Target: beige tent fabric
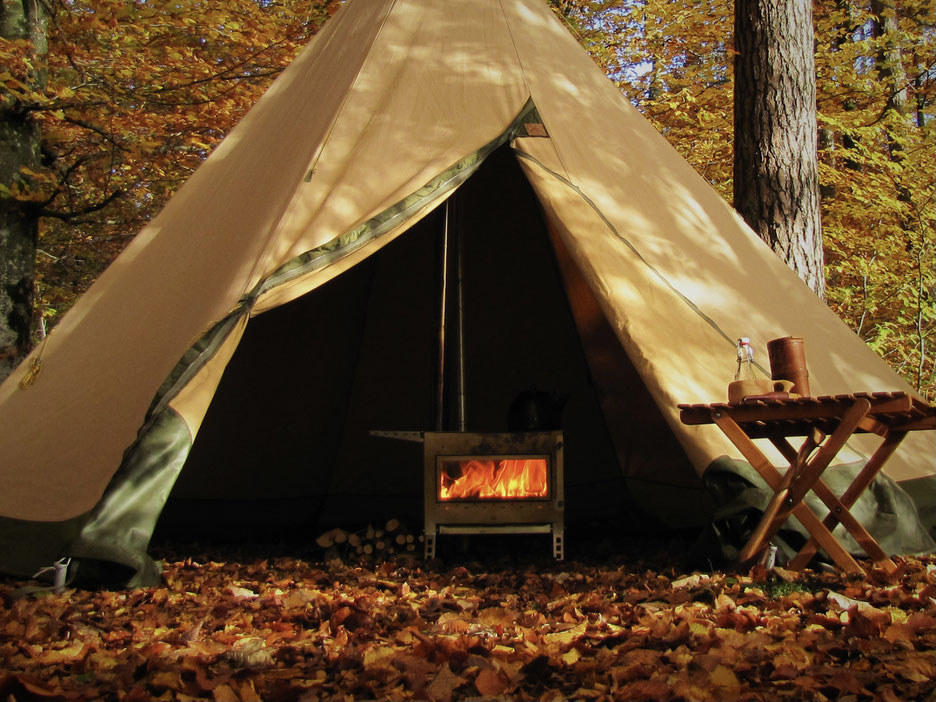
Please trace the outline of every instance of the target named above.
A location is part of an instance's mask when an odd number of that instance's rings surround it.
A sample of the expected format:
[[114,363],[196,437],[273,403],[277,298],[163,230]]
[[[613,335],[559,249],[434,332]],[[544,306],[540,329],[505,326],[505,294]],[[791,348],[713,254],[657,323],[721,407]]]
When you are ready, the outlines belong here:
[[[0,515],[29,520],[58,521],[84,513],[97,502],[136,436],[156,391],[194,341],[231,312],[267,276],[293,258],[335,239],[410,195],[440,173],[503,133],[532,96],[551,136],[519,146],[537,161],[524,163],[548,212],[567,234],[566,245],[588,275],[623,344],[699,471],[725,447],[712,428],[686,429],[675,420],[675,403],[719,400],[732,369],[732,338],[746,334],[760,345],[779,335],[805,335],[815,392],[906,389],[905,385],[784,267],[603,76],[541,0],[353,0],[344,6],[167,206],[87,292],[34,355],[0,387]],[[222,368],[221,356],[175,402],[194,434]],[[932,474],[933,438],[914,436],[890,463],[891,475],[902,478]],[[308,291],[320,282],[313,276],[264,296],[263,309]],[[42,362],[36,381],[22,389],[20,382],[35,362]],[[727,339],[687,305],[687,299],[710,318]],[[571,185],[562,184],[542,168],[553,170]]]

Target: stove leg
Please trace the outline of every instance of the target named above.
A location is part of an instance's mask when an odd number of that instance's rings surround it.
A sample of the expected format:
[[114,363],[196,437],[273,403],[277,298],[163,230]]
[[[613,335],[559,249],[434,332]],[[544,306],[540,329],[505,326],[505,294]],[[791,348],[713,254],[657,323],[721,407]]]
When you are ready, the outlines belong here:
[[425,551],[424,556],[426,560],[429,560],[435,558],[436,552],[436,530],[434,524],[432,529],[427,527],[425,533]]
[[553,542],[553,555],[556,560],[564,560],[564,528],[561,526],[554,525],[552,530]]

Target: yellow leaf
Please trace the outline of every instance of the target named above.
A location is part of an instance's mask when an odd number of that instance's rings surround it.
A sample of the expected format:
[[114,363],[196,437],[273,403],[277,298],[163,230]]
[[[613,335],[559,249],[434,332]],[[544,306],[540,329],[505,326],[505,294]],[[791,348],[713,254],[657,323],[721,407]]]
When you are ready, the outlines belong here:
[[498,625],[505,626],[509,626],[513,624],[518,617],[517,613],[509,609],[500,607],[490,607],[480,610],[477,617],[480,624],[489,627],[494,627]]
[[731,689],[739,689],[740,683],[732,670],[723,665],[719,664],[710,672],[710,678],[713,684],[719,687]]
[[570,629],[563,631],[551,633],[544,636],[543,639],[547,644],[565,644],[570,643],[584,635],[587,627],[587,622],[583,621],[578,625]]
[[707,634],[709,630],[709,626],[705,623],[701,621],[696,620],[689,623],[689,628],[691,633],[695,635],[703,635]]
[[389,646],[376,646],[366,651],[363,658],[363,662],[365,670],[370,670],[376,668],[385,668],[389,666],[392,658],[397,653],[397,649]]
[[56,665],[60,663],[70,663],[84,657],[86,644],[79,640],[64,648],[56,650],[47,650],[42,652],[37,658],[42,665]]
[[490,669],[486,669],[479,672],[474,682],[475,686],[480,694],[485,697],[496,697],[502,694],[507,686],[507,682],[495,671]]
[[239,698],[231,686],[225,683],[222,683],[213,688],[212,695],[215,702],[240,702]]

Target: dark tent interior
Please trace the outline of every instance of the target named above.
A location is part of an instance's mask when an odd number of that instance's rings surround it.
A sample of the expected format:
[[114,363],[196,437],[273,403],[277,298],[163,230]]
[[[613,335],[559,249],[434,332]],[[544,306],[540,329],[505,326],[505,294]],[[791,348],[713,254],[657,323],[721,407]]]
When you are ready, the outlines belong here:
[[[697,479],[591,297],[575,267],[560,265],[538,202],[509,147],[493,153],[453,197],[448,219],[449,242],[461,241],[462,293],[456,296],[457,266],[452,244],[445,260],[446,207],[440,207],[377,253],[303,297],[252,319],[227,369],[159,523],[156,534],[196,537],[260,535],[368,523],[395,517],[422,524],[422,446],[417,443],[371,436],[371,430],[434,430],[438,425],[442,261],[448,261],[442,428],[454,431],[458,365],[458,301],[462,306],[465,430],[484,432],[507,431],[510,405],[519,394],[534,388],[567,397],[560,419],[565,441],[566,522],[624,515],[635,508],[624,476],[653,476],[656,461],[680,462],[674,471],[687,485]],[[574,316],[566,290],[574,287],[581,301]]]

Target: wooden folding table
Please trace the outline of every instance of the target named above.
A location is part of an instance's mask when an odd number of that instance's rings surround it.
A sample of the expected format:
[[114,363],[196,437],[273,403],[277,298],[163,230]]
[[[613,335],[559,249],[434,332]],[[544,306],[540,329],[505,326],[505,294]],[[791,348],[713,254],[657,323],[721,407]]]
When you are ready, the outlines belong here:
[[[752,564],[791,514],[808,530],[811,538],[790,563],[790,569],[803,569],[819,548],[823,549],[839,567],[848,572],[864,573],[863,569],[833,536],[831,530],[840,522],[876,564],[891,573],[897,567],[849,510],[910,431],[936,429],[936,407],[904,392],[877,392],[815,397],[747,399],[741,403],[679,404],[682,422],[689,425],[716,424],[774,492],[759,524],[741,551],[738,564],[744,566]],[[821,479],[822,473],[854,433],[873,433],[882,437],[882,442],[841,497],[836,497]],[[790,464],[784,473],[771,463],[753,440],[767,438]],[[822,520],[802,501],[810,489],[829,508],[829,514]],[[788,437],[806,436],[798,451],[789,443]]]

